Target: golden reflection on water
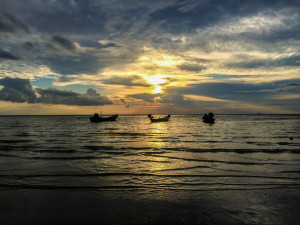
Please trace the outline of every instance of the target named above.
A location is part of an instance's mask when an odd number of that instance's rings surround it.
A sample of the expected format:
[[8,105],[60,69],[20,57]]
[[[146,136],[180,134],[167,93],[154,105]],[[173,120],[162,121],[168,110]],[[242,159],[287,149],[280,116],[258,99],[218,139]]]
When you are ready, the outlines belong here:
[[161,153],[160,149],[167,147],[168,139],[167,135],[166,137],[167,132],[166,131],[167,125],[166,121],[161,123],[151,123],[152,134],[152,138],[148,141],[148,146],[153,148],[154,150],[153,154],[152,154],[147,157],[147,161],[149,161],[149,171],[155,172],[156,173],[167,168],[168,164],[167,166],[166,160],[164,157],[160,157],[155,154],[155,151]]
[[151,123],[153,131],[152,135],[153,135],[149,144],[152,147],[157,148],[161,148],[165,147],[166,143],[165,140],[167,137],[165,136],[166,132],[165,133],[166,127],[166,122],[162,122],[162,123]]

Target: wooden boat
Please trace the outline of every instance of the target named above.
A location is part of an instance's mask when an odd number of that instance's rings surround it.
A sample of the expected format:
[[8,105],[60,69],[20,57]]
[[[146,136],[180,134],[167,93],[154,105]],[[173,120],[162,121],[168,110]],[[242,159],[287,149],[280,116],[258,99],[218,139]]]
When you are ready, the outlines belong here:
[[151,122],[165,122],[169,121],[170,117],[170,115],[163,117],[155,118],[150,114],[147,115]]
[[206,113],[202,118],[204,123],[208,123],[211,124],[215,123],[215,120],[214,115],[211,111],[208,115]]
[[90,117],[90,121],[93,122],[101,122],[110,121],[114,121],[118,118],[118,114],[113,115],[108,117],[103,117],[98,115],[100,114],[96,113],[92,116],[94,117]]

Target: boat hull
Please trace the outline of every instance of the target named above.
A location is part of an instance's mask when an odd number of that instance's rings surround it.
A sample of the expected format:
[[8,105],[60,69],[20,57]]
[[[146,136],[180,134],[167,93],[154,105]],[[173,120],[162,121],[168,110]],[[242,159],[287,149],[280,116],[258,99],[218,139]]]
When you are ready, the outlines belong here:
[[156,118],[158,119],[152,118],[150,119],[152,123],[153,122],[165,122],[169,121],[169,117],[165,118]]
[[116,121],[116,120],[118,117],[117,113],[116,115],[115,115],[108,117],[90,117],[90,121],[93,122],[101,122],[112,121]]
[[213,118],[209,118],[207,119],[203,119],[203,122],[206,123],[212,124],[215,123],[215,119]]

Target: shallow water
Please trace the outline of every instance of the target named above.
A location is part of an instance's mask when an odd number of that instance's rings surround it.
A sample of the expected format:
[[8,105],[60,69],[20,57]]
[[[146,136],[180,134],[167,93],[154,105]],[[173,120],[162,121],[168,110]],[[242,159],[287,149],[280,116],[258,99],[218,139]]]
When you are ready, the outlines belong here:
[[[0,116],[0,200],[6,204],[0,207],[0,215],[6,224],[17,224],[21,221],[29,221],[21,224],[54,224],[44,219],[53,215],[65,214],[51,222],[79,224],[98,222],[109,224],[292,224],[299,219],[298,213],[300,198],[300,115],[217,115],[215,124],[211,125],[203,123],[200,115],[174,115],[169,122],[149,123],[149,119],[144,116],[121,116],[117,122],[90,123],[87,116]],[[7,196],[19,196],[12,204]],[[31,212],[40,212],[32,214],[23,211],[24,207]],[[59,199],[63,201],[59,206],[55,206]],[[52,196],[44,201],[45,195]],[[78,214],[68,214],[78,210]],[[12,216],[17,213],[19,217]]]

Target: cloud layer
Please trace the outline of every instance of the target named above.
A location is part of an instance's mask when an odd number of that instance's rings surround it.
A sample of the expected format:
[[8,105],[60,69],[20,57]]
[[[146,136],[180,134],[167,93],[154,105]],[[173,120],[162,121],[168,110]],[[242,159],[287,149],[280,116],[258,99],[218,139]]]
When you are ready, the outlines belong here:
[[[120,106],[130,105],[130,110],[136,105],[141,106],[168,107],[172,105],[189,109],[194,107],[194,111],[198,111],[200,96],[216,100],[214,107],[218,104],[225,111],[228,103],[217,101],[217,99],[274,107],[290,107],[288,112],[297,113],[299,109],[295,104],[299,95],[299,89],[289,86],[290,82],[298,83],[300,68],[300,2],[296,0],[285,1],[281,0],[264,1],[258,0],[231,1],[211,0],[188,1],[176,0],[151,0],[147,1],[131,0],[126,1],[120,0],[107,1],[103,0],[25,0],[5,1],[0,3],[0,59],[1,99],[5,101],[75,105],[109,105],[113,103],[106,97],[89,95],[93,92],[81,94],[75,90],[69,91],[65,85],[93,85],[108,94],[110,99],[118,99]],[[44,88],[36,82],[37,89],[30,86],[34,77],[48,77],[55,76],[55,84],[62,89]],[[159,84],[154,80],[155,76],[163,76],[165,81]],[[23,89],[13,89],[13,83],[22,85]],[[203,106],[207,105],[209,101],[204,101]],[[186,96],[194,96],[193,99]]]
[[29,79],[11,78],[6,77],[0,80],[0,85],[4,87],[0,91],[0,100],[5,101],[22,103],[26,102],[31,103],[56,104],[86,106],[112,105],[112,102],[107,97],[101,96],[96,90],[92,89],[88,89],[86,94],[82,94],[78,93],[72,91],[60,90],[53,88],[44,89],[38,88],[35,89],[33,88]]

